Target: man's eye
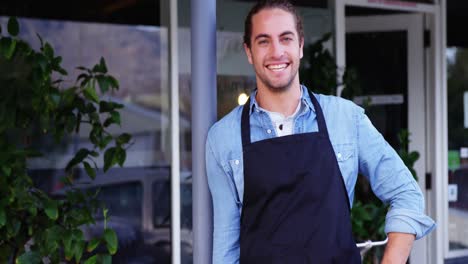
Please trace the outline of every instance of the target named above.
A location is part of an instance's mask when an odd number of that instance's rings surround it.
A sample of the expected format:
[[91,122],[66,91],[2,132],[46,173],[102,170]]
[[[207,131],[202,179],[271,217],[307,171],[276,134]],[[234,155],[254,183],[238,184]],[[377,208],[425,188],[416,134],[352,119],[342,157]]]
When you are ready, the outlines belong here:
[[289,42],[293,40],[291,37],[286,37],[284,38],[283,39],[284,42]]
[[266,40],[260,40],[259,39],[258,44],[263,45],[268,43],[268,41]]

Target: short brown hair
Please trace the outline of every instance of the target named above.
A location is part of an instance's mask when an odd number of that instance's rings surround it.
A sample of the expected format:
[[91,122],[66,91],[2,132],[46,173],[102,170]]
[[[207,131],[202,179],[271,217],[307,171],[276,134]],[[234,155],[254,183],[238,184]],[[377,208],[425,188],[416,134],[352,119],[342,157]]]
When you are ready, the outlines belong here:
[[265,9],[269,9],[278,8],[283,10],[293,15],[296,25],[296,30],[299,36],[300,41],[304,38],[303,26],[302,19],[296,9],[290,1],[286,0],[261,0],[255,4],[249,12],[245,20],[244,29],[244,42],[250,49],[251,45],[252,23],[252,17],[256,14]]

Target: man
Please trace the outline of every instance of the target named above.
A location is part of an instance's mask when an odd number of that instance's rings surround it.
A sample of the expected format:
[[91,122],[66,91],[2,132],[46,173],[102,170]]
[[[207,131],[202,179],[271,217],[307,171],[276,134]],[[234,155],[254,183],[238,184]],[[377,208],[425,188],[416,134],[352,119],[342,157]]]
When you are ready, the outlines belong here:
[[255,70],[257,87],[246,104],[233,110],[210,129],[206,145],[206,162],[209,185],[213,200],[214,218],[213,247],[213,263],[361,263],[360,256],[351,233],[350,212],[358,171],[364,174],[369,180],[376,195],[391,206],[386,219],[386,230],[389,240],[381,263],[405,263],[409,255],[413,241],[429,233],[436,224],[424,214],[424,201],[420,189],[399,157],[372,125],[361,108],[349,101],[340,98],[309,93],[306,87],[300,85],[298,73],[299,64],[303,54],[304,39],[301,19],[292,5],[284,0],[260,1],[248,14],[245,24],[244,46],[248,60]]

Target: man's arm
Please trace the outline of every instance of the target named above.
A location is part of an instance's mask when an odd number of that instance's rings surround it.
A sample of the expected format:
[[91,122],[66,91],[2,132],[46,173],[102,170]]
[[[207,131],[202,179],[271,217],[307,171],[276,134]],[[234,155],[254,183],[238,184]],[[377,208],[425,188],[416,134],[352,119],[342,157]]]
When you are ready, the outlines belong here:
[[206,147],[206,166],[208,182],[212,198],[213,206],[213,257],[212,255],[213,264],[230,264],[239,262],[240,248],[239,250],[240,217],[239,206],[236,200],[234,185],[230,178],[225,172],[217,159],[214,153],[208,136]]
[[411,234],[403,233],[391,232],[387,234],[388,236],[388,242],[385,249],[384,255],[382,260],[382,264],[404,264],[407,260],[411,251],[412,246],[415,239],[415,235]]
[[[386,217],[385,231],[389,238],[389,243],[385,255],[385,263],[400,263],[404,263],[409,254],[413,241],[422,237],[431,231],[435,226],[435,222],[424,214],[424,198],[420,189],[417,183],[413,178],[410,172],[394,149],[390,146],[372,124],[366,115],[361,111],[357,114],[358,130],[358,141],[359,171],[368,178],[373,191],[380,200],[387,204],[390,204],[390,209]],[[406,259],[402,262],[400,262],[401,258]]]

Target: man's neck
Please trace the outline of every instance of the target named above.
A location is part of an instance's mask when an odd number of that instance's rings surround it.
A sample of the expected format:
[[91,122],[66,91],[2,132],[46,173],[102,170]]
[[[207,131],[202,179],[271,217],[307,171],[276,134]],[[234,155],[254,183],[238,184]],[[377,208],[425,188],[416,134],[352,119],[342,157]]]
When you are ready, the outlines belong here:
[[274,92],[270,91],[267,87],[263,87],[259,86],[257,91],[256,100],[260,107],[268,111],[280,113],[285,116],[289,116],[293,114],[297,108],[300,100],[301,94],[301,88],[298,82],[297,85],[293,85],[287,89],[281,92]]

